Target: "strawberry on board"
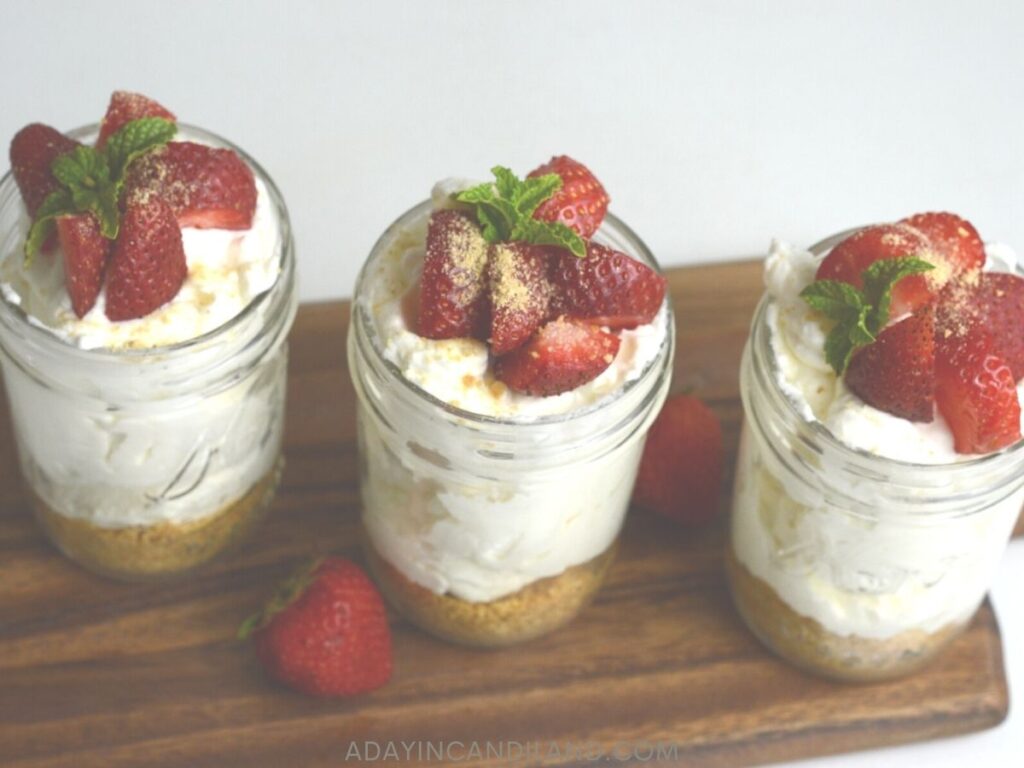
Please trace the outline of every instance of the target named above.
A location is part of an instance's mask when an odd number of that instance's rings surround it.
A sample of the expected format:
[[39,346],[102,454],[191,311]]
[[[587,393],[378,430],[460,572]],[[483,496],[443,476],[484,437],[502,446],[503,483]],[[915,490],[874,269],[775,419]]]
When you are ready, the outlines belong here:
[[252,635],[255,639],[257,655],[265,670],[272,678],[301,692],[320,697],[349,696],[370,691],[384,685],[390,678],[392,670],[391,639],[385,607],[377,590],[364,572],[352,562],[338,557],[329,557],[306,565],[281,587],[262,612],[246,621],[238,633],[242,639]]
[[986,256],[983,243],[977,231],[970,222],[952,213],[934,212],[916,214],[904,219],[900,223],[912,226],[927,237],[947,270],[948,278],[953,278],[961,274],[981,269],[984,265]]
[[565,155],[555,157],[528,174],[527,178],[531,179],[553,173],[562,178],[562,186],[554,195],[542,202],[533,214],[534,218],[546,221],[559,222],[574,230],[583,238],[589,238],[598,230],[605,216],[610,200],[604,188],[587,167]]
[[102,285],[103,274],[111,244],[101,233],[98,221],[91,213],[60,216],[56,220],[56,229],[63,254],[66,289],[72,302],[72,308],[79,318],[84,317],[94,306]]
[[24,127],[12,139],[9,152],[12,172],[30,216],[34,217],[38,209],[49,194],[57,190],[60,186],[51,169],[53,161],[58,157],[74,149],[80,143],[65,136],[52,127],[37,122]]
[[514,391],[540,397],[556,395],[573,389],[594,379],[612,363],[620,346],[620,338],[594,325],[565,318],[560,318],[543,325],[530,341],[509,354],[497,358],[494,363],[494,375]]
[[549,317],[552,288],[548,278],[548,255],[544,248],[521,242],[491,244],[487,267],[487,291],[489,300],[491,328],[489,340],[492,354],[501,356],[524,344]]
[[215,148],[191,142],[170,142],[165,146],[149,153],[132,164],[126,184],[127,189],[150,191],[160,195],[172,208],[180,226],[187,227],[241,230],[251,228],[257,200],[257,193],[253,172],[233,150]]
[[868,405],[899,417],[918,422],[931,422],[934,417],[935,366],[935,326],[933,309],[929,306],[882,330],[874,342],[858,350],[853,354],[845,375],[846,385]]
[[664,277],[636,259],[590,240],[587,244],[587,256],[581,259],[565,251],[556,254],[552,272],[552,280],[559,294],[559,307],[568,315],[614,329],[628,329],[652,322],[664,299],[667,283]]
[[465,213],[455,210],[439,210],[432,214],[429,222],[424,263],[420,286],[419,314],[417,332],[422,336],[433,339],[442,339],[467,337],[486,338],[488,329],[485,278],[488,250],[488,245],[476,223]]
[[101,122],[99,134],[96,145],[97,149],[102,149],[109,138],[128,122],[146,117],[156,117],[176,121],[175,115],[155,101],[141,94],[123,91],[115,91],[112,95],[105,115]]
[[118,321],[143,317],[172,299],[178,292],[187,275],[187,267],[180,229],[168,204],[155,194],[136,193],[127,198],[118,237],[114,244],[107,271],[106,300],[105,312],[109,320]]
[[1019,440],[1021,411],[1014,377],[1008,364],[996,353],[992,335],[979,325],[971,325],[962,333],[938,334],[936,351],[936,404],[952,430],[955,450],[965,454],[982,454],[998,450]]
[[698,398],[680,393],[668,398],[648,434],[632,498],[636,504],[687,525],[697,525],[709,522],[717,515],[723,462],[722,432],[719,420],[712,410]]
[[[863,228],[834,247],[819,266],[816,276],[817,280],[835,280],[845,282],[859,288],[863,286],[862,273],[873,263],[879,260],[903,257],[916,257],[933,264],[938,261],[930,240],[918,230],[905,224],[885,224]],[[915,274],[903,278],[893,289],[890,315],[894,318],[915,310],[934,300],[936,291],[929,282],[929,278],[922,274]]]

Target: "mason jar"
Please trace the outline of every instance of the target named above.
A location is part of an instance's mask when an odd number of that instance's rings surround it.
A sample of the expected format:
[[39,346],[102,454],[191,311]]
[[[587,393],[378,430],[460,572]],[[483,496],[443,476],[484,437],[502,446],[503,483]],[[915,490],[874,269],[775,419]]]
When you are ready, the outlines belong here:
[[[637,378],[591,405],[559,415],[500,418],[467,411],[435,397],[405,377],[382,353],[382,340],[375,325],[367,281],[376,273],[374,265],[411,231],[423,232],[432,206],[427,201],[401,216],[376,243],[357,281],[348,342],[348,360],[358,399],[357,412],[365,552],[372,571],[386,598],[410,621],[436,636],[459,643],[485,647],[509,645],[543,635],[569,622],[596,593],[612,561],[632,490],[646,434],[669,389],[675,334],[670,307],[663,308],[664,332],[656,353]],[[656,268],[654,258],[635,234],[610,214],[595,238]]]
[[[147,348],[81,348],[35,322],[5,290],[0,301],[0,358],[21,468],[33,510],[47,535],[65,555],[94,572],[131,581],[169,577],[203,565],[242,539],[267,512],[280,478],[287,358],[287,335],[296,311],[294,248],[286,205],[272,180],[251,157],[221,138],[191,126],[180,126],[179,136],[236,151],[248,164],[269,195],[270,215],[276,219],[277,238],[273,246],[278,272],[272,287],[256,296],[239,314],[207,333],[183,342]],[[11,173],[0,180],[0,255],[18,259],[29,222]],[[96,125],[71,132],[72,137],[89,142],[96,134]]]
[[[806,419],[780,387],[779,365],[773,350],[768,319],[774,299],[766,295],[757,309],[742,360],[740,386],[745,415],[738,454],[727,565],[734,602],[747,625],[772,651],[801,668],[838,680],[865,681],[895,677],[913,671],[933,658],[967,626],[988,591],[1024,500],[1024,441],[992,454],[941,464],[914,464],[877,455],[840,443],[822,423]],[[848,232],[812,247],[812,253],[821,257]]]

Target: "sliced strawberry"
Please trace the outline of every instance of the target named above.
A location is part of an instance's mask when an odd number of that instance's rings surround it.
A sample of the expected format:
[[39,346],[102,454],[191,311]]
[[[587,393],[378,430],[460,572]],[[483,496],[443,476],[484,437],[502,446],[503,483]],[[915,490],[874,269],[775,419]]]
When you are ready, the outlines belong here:
[[106,292],[106,315],[112,322],[143,317],[172,299],[179,291],[187,275],[187,267],[180,229],[168,204],[156,194],[135,193],[127,199],[121,223],[119,236],[115,243],[108,268]]
[[648,433],[633,495],[635,503],[686,525],[699,525],[710,521],[718,512],[723,462],[723,442],[721,425],[717,416],[708,406],[696,397],[680,394],[669,398]]
[[846,384],[857,396],[870,406],[899,417],[918,422],[932,422],[934,415],[935,372],[935,333],[934,310],[929,306],[881,331],[875,342],[857,351],[852,358],[845,374]]
[[585,166],[567,156],[556,156],[527,175],[529,179],[555,172],[562,178],[562,187],[551,197],[542,203],[533,214],[536,219],[563,223],[585,238],[591,237],[602,224],[610,199],[603,186]]
[[175,115],[155,101],[141,94],[123,91],[115,91],[112,95],[105,115],[102,121],[96,144],[97,148],[103,148],[109,138],[128,122],[147,117],[158,117],[173,121],[177,121]]
[[36,212],[48,195],[61,186],[50,171],[54,159],[74,149],[80,143],[65,136],[52,127],[38,123],[23,127],[12,139],[9,152],[12,172],[30,216],[34,217]]
[[1014,274],[987,272],[979,275],[977,287],[973,291],[971,302],[973,312],[980,322],[992,334],[995,353],[1007,362],[1017,382],[1024,377],[1024,279]]
[[528,343],[494,361],[495,377],[516,391],[539,397],[555,395],[571,390],[595,378],[611,364],[618,352],[620,341],[618,337],[594,325],[560,317],[544,325]]
[[156,192],[169,203],[181,227],[212,228],[243,230],[251,227],[257,200],[257,192],[252,170],[233,150],[215,148],[191,142],[171,142],[162,148],[147,154],[132,164],[128,174],[127,189]]
[[[876,260],[914,256],[935,264],[936,258],[933,246],[927,237],[916,229],[905,224],[884,224],[861,229],[834,247],[822,262],[817,271],[816,279],[828,279],[846,282],[861,289],[863,283],[862,272]],[[915,310],[931,302],[938,288],[933,288],[924,274],[909,275],[899,281],[893,289],[890,316],[894,318]]]
[[90,213],[61,216],[56,219],[56,229],[63,254],[66,289],[71,300],[73,309],[79,318],[84,317],[93,307],[101,288],[104,269],[112,242],[101,234],[98,220]]
[[[902,220],[902,223],[910,225],[925,235],[930,241],[934,249],[941,257],[946,270],[945,277],[952,278],[963,273],[982,269],[986,259],[984,245],[977,231],[971,223],[952,213],[920,213]],[[934,276],[930,276],[934,285]]]
[[553,289],[548,277],[548,255],[544,248],[521,242],[503,242],[491,245],[488,258],[487,283],[491,322],[490,342],[492,355],[503,355],[524,344],[550,316],[549,311]]
[[553,258],[552,280],[559,295],[560,306],[566,314],[615,329],[630,328],[651,322],[659,310],[664,299],[667,283],[666,279],[649,267],[627,255],[590,240],[587,244],[587,257],[579,258],[564,250],[558,250]]
[[420,283],[420,311],[417,332],[426,338],[439,339],[470,337],[486,338],[488,330],[485,280],[488,246],[475,222],[465,213],[455,210],[440,210],[433,213],[429,222],[423,271]]
[[1020,407],[1014,378],[1009,366],[995,351],[992,334],[975,324],[961,334],[937,335],[935,402],[953,432],[955,450],[959,453],[987,453],[998,450],[1020,439]]

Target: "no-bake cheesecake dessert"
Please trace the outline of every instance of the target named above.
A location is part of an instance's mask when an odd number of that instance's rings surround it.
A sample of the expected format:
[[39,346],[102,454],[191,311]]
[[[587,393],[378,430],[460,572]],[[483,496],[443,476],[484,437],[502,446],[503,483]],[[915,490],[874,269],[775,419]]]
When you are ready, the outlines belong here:
[[369,563],[386,596],[408,618],[439,637],[480,646],[499,646],[530,639],[567,623],[596,592],[609,566],[628,504],[647,430],[663,402],[669,382],[674,339],[671,310],[665,299],[665,282],[645,245],[621,222],[606,213],[608,199],[603,187],[583,165],[560,156],[521,179],[498,166],[493,184],[448,180],[436,185],[431,198],[400,217],[380,238],[357,280],[348,360],[357,392],[364,530]]
[[285,339],[295,311],[293,249],[286,208],[270,178],[245,153],[209,132],[179,124],[167,109],[142,95],[116,92],[101,123],[65,134],[39,123],[26,126],[11,141],[11,171],[0,183],[0,346],[4,377],[23,474],[37,515],[47,533],[65,554],[96,572],[129,579],[163,577],[187,571],[210,560],[240,539],[266,511],[279,480],[287,350]]
[[751,630],[783,657],[812,671],[843,680],[871,680],[905,674],[930,660],[966,626],[983,598],[1024,501],[1024,449],[1020,440],[1024,368],[1024,285],[1014,253],[1004,245],[985,245],[972,224],[956,215],[931,213],[838,235],[806,251],[776,240],[764,267],[767,292],[756,313],[740,373],[745,419],[737,465],[728,566],[735,602]]

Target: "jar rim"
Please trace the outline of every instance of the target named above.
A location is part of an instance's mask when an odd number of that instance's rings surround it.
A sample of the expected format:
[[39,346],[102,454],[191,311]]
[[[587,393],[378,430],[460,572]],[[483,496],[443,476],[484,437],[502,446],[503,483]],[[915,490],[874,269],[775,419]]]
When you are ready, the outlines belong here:
[[[287,207],[282,194],[271,176],[253,157],[232,142],[210,131],[188,123],[178,122],[178,127],[201,139],[209,140],[219,147],[230,149],[238,154],[252,170],[254,174],[266,187],[272,208],[278,220],[279,236],[279,270],[274,282],[250,301],[241,311],[220,325],[200,335],[171,344],[139,348],[135,347],[117,348],[98,347],[85,349],[69,343],[48,329],[34,323],[22,307],[11,303],[4,292],[0,291],[0,320],[27,332],[30,339],[52,349],[60,349],[62,353],[101,363],[139,360],[156,355],[165,358],[183,357],[213,344],[224,335],[240,327],[264,305],[279,286],[290,284],[294,279],[294,239]],[[91,123],[68,131],[65,135],[74,139],[86,138],[98,132],[99,123]],[[0,179],[0,190],[17,188],[10,168]]]
[[[429,403],[454,419],[481,427],[497,427],[511,425],[518,427],[542,427],[570,423],[611,406],[644,385],[671,375],[675,344],[675,325],[672,303],[667,292],[664,301],[666,331],[658,350],[637,377],[624,383],[621,387],[587,406],[566,412],[535,416],[493,416],[463,409],[448,403],[407,378],[396,365],[385,357],[380,346],[380,338],[368,309],[360,299],[363,283],[367,276],[370,265],[394,233],[433,208],[432,199],[426,199],[407,210],[388,226],[374,244],[357,277],[352,303],[353,323],[363,329],[376,360],[389,373],[391,378],[400,382],[406,392]],[[660,274],[662,270],[652,252],[639,236],[624,222],[609,211],[599,232],[607,225],[626,240],[646,262]],[[649,391],[657,393],[660,388],[652,384]]]
[[[779,387],[777,377],[773,375],[768,377],[771,381],[774,399],[784,401],[790,415],[812,432],[815,438],[822,440],[829,450],[844,458],[849,458],[857,465],[878,462],[918,472],[925,476],[954,472],[961,473],[987,469],[995,471],[1003,464],[1024,463],[1024,436],[1016,442],[997,451],[953,462],[933,463],[913,462],[872,453],[862,448],[849,445],[838,438],[818,419],[808,420],[800,411],[793,400]],[[773,346],[768,338],[766,316],[768,308],[776,302],[766,291],[762,296],[755,310],[752,325],[751,342],[755,340],[755,331],[760,328],[764,334],[759,345],[758,353],[765,356],[773,372],[779,369]],[[841,231],[820,240],[806,249],[820,260],[838,243],[870,224]],[[1024,277],[1018,265],[1015,272]]]

